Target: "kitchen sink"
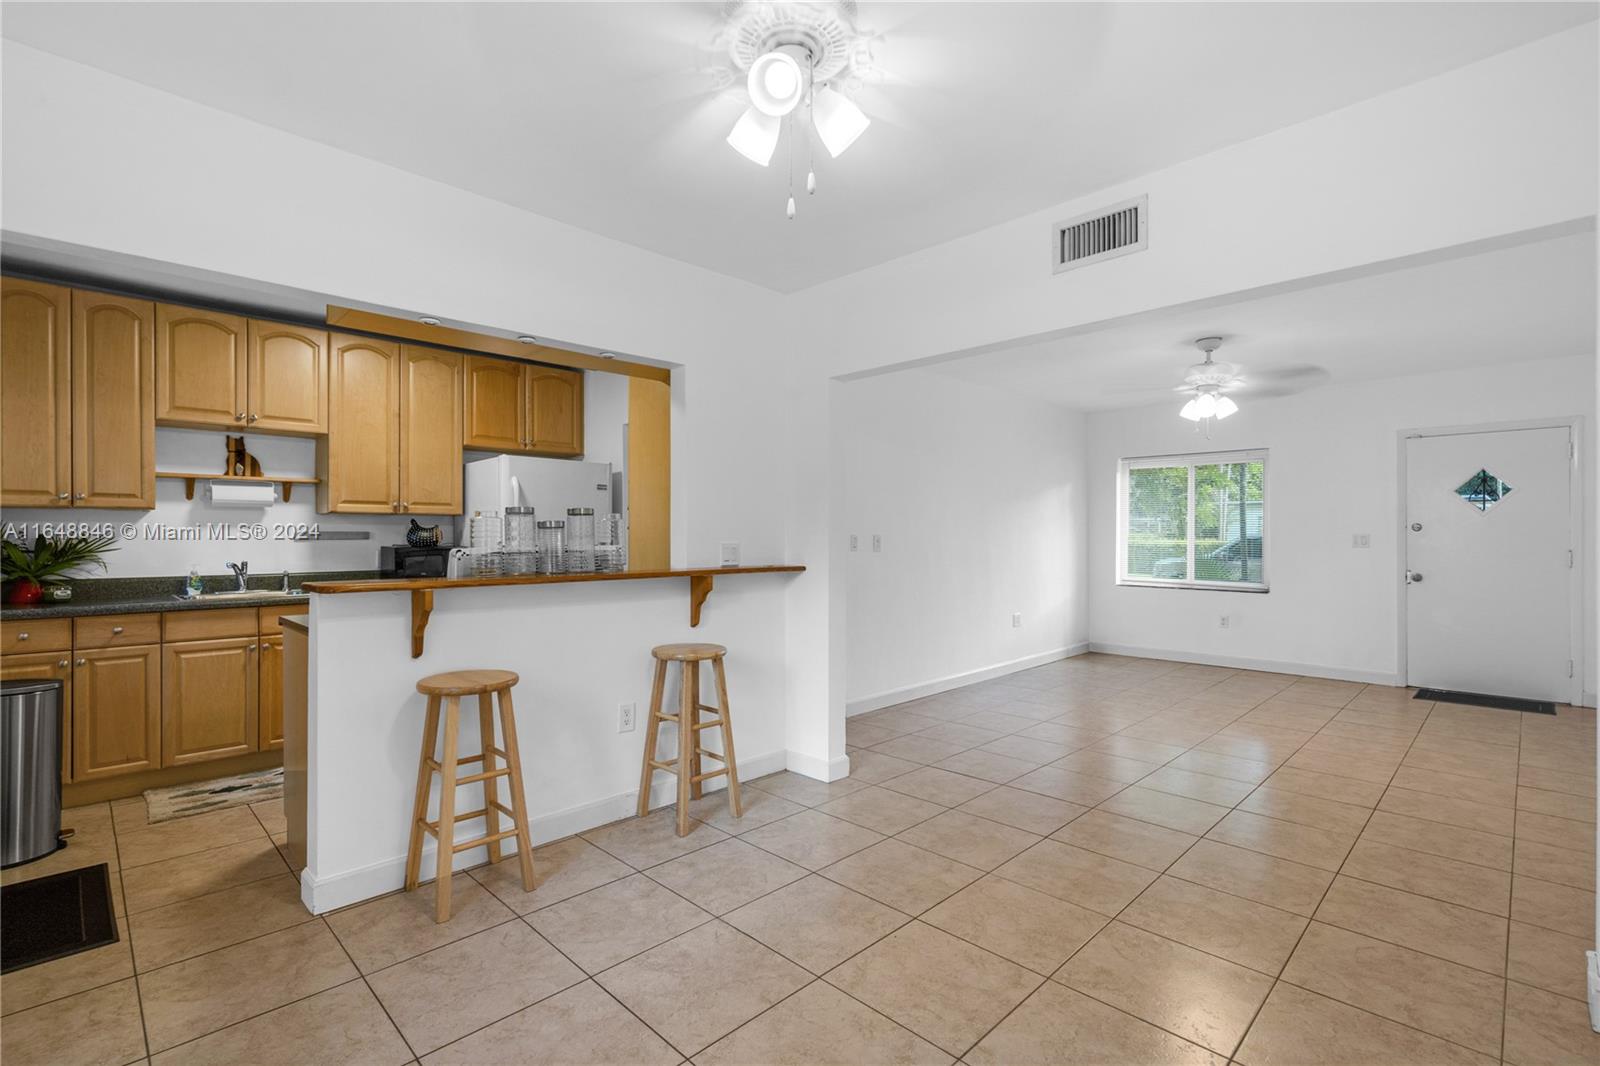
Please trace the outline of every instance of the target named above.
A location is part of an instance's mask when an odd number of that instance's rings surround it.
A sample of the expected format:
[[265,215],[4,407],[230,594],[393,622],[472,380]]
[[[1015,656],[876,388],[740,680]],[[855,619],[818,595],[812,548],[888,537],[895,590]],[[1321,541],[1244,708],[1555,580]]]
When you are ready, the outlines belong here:
[[241,591],[235,590],[203,593],[197,596],[173,595],[173,599],[203,602],[225,600],[253,598],[279,598],[302,595],[302,590],[296,589],[287,591],[250,589]]

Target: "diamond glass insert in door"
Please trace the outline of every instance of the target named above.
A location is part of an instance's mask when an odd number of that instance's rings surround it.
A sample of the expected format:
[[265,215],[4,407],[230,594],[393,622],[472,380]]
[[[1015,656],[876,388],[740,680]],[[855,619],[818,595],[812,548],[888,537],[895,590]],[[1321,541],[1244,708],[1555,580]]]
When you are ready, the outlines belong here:
[[1512,487],[1483,468],[1455,489],[1456,494],[1471,506],[1483,512],[1487,511],[1512,491]]

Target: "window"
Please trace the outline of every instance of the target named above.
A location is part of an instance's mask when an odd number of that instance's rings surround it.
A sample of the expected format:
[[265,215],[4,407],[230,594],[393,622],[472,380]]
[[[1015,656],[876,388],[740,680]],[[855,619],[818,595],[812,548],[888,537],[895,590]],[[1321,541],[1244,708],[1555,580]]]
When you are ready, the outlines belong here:
[[1118,578],[1119,584],[1266,591],[1265,548],[1266,521],[1265,508],[1266,451],[1253,451],[1127,459],[1121,461],[1119,483]]

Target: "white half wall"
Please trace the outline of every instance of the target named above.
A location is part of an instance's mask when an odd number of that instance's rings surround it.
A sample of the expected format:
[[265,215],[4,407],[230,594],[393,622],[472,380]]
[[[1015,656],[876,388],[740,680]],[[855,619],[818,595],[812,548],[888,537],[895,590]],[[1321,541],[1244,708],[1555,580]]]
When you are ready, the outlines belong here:
[[1088,509],[1083,414],[921,369],[842,382],[835,434],[844,457],[841,520],[848,531],[837,548],[846,560],[846,694],[848,712],[854,714],[1083,650],[1089,628],[1084,566]]
[[[1397,575],[1401,561],[1400,431],[1581,416],[1579,482],[1585,493],[1581,559],[1593,559],[1595,522],[1594,357],[1518,362],[1506,370],[1489,367],[1332,386],[1274,400],[1241,400],[1240,412],[1215,426],[1209,441],[1177,417],[1175,403],[1135,410],[1092,414],[1088,417],[1090,508],[1088,575],[1091,646],[1111,650],[1393,684],[1400,677]],[[1268,448],[1269,594],[1116,586],[1117,463],[1125,457],[1248,448]],[[1586,655],[1583,692],[1595,692],[1596,663],[1590,640],[1579,634]],[[1587,633],[1595,632],[1595,591],[1590,576],[1583,613]],[[1354,549],[1351,534],[1371,534],[1371,548]],[[1229,629],[1218,626],[1222,614],[1230,616]]]

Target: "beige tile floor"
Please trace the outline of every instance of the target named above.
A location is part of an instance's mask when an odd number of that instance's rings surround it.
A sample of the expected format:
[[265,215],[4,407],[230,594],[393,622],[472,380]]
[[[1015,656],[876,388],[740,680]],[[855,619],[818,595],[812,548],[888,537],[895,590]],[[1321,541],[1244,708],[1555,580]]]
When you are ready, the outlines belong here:
[[456,875],[454,920],[434,925],[429,893],[391,895],[316,919],[299,907],[296,881],[274,846],[284,827],[275,803],[147,826],[141,800],[70,811],[74,846],[5,880],[106,860],[114,870],[121,943],[0,978],[0,1053],[7,1064],[154,1063],[922,1063],[1513,1063],[1600,1063],[1600,1039],[1586,1026],[1583,949],[1594,941],[1595,712],[1564,707],[1553,717],[1417,702],[1404,690],[1091,654],[849,720],[852,778],[829,785],[785,773],[746,783],[746,817],[729,819],[720,793],[696,802],[693,834],[678,840],[668,810],[538,848],[538,889],[524,894],[512,863]]

